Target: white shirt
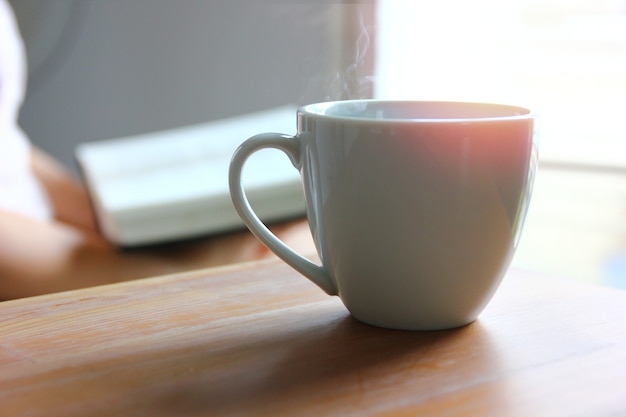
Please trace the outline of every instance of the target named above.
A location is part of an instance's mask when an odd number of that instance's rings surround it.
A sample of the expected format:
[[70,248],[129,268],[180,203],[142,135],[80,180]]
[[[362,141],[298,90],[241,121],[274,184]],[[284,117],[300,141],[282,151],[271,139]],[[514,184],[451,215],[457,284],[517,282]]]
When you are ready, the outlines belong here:
[[50,205],[42,188],[35,178],[30,166],[30,145],[27,138],[17,124],[18,112],[23,100],[26,86],[26,62],[24,48],[12,10],[5,0],[0,0],[0,208],[40,219],[49,219],[52,215]]

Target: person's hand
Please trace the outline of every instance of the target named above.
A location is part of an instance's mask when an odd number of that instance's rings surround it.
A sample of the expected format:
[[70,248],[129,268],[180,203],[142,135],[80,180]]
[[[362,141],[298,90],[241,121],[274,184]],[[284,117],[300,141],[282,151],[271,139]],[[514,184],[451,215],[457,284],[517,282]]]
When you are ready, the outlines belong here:
[[85,230],[96,231],[96,223],[89,197],[83,185],[63,166],[49,155],[33,145],[31,155],[31,169],[45,190],[53,209],[56,220]]

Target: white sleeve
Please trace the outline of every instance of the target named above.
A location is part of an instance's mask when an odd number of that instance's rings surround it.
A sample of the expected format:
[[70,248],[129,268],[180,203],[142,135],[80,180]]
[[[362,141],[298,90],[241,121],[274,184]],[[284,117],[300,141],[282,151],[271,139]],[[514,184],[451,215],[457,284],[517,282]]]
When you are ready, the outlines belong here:
[[6,0],[0,0],[0,209],[9,210],[40,219],[49,219],[52,215],[49,202],[41,186],[35,178],[30,166],[30,144],[27,138],[17,124],[18,112],[24,96],[26,80],[26,67],[25,52],[12,11]]

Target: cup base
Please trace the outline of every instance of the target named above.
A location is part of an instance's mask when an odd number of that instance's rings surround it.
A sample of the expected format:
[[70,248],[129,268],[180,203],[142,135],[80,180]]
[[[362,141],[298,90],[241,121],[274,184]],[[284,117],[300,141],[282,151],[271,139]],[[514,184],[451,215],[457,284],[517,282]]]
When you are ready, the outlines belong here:
[[414,323],[408,320],[390,322],[378,320],[370,318],[361,318],[351,314],[354,319],[359,322],[371,326],[390,330],[411,331],[440,331],[451,330],[461,328],[469,325],[476,321],[477,317],[468,321],[450,322],[443,322],[423,323],[425,322]]

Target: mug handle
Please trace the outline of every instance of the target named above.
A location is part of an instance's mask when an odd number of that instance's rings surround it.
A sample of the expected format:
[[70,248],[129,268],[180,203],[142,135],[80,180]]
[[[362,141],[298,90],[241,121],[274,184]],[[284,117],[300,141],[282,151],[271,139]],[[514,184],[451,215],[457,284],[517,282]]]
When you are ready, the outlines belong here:
[[258,151],[265,148],[273,148],[284,152],[289,158],[295,168],[299,169],[301,165],[300,150],[300,142],[297,136],[293,136],[276,133],[263,133],[251,137],[238,147],[231,160],[229,170],[229,187],[232,201],[238,214],[249,229],[256,237],[280,258],[297,271],[317,285],[329,295],[337,295],[338,291],[335,282],[324,268],[315,264],[293,250],[272,233],[269,229],[259,218],[252,208],[246,196],[241,177],[243,167],[249,156]]

